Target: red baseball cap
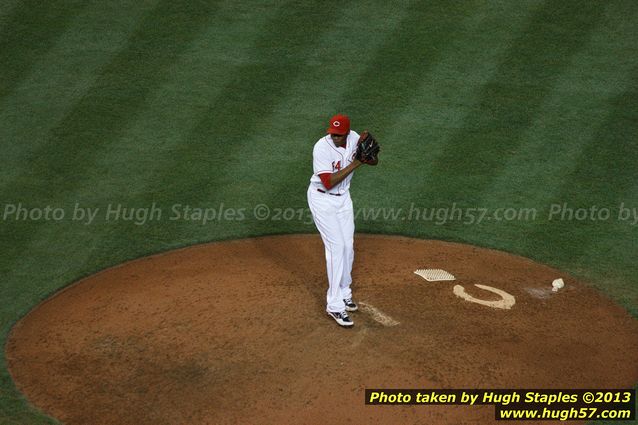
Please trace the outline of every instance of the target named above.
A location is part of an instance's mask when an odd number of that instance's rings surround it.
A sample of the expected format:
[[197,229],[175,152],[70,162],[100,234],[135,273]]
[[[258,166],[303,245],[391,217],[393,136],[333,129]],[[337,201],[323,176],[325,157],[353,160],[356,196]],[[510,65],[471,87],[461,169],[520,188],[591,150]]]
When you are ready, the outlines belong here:
[[350,120],[348,116],[341,114],[337,114],[331,118],[329,128],[327,129],[327,133],[332,134],[341,135],[345,135],[349,133],[350,129]]

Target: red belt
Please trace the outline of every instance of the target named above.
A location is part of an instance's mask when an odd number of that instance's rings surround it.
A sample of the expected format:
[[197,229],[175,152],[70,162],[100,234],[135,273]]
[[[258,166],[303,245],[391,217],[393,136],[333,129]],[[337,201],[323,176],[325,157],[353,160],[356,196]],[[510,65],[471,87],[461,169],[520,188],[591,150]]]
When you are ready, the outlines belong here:
[[325,191],[321,189],[317,189],[317,191],[325,194],[326,193],[330,195],[337,196],[341,196],[341,194],[330,193]]

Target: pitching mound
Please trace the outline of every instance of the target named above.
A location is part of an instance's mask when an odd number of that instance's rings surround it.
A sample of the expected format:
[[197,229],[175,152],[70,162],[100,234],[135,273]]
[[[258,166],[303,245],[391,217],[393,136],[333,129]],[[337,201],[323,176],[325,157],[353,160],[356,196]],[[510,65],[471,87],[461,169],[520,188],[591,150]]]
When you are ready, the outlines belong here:
[[[357,236],[353,291],[362,308],[353,315],[354,329],[342,329],[324,313],[327,287],[322,242],[316,234],[260,238],[202,245],[134,261],[86,278],[41,304],[14,327],[7,345],[7,360],[16,384],[32,403],[67,424],[175,424],[424,423],[494,423],[494,406],[365,406],[364,388],[614,388],[632,386],[638,379],[638,322],[609,300],[560,271],[505,253],[458,244],[395,237]],[[427,268],[440,269],[455,275],[456,281],[428,282],[413,271]],[[475,284],[503,291],[515,298],[515,305],[503,305],[503,295]],[[501,301],[500,308],[461,298],[458,293],[484,301]],[[563,277],[566,287],[552,293],[552,280]]]

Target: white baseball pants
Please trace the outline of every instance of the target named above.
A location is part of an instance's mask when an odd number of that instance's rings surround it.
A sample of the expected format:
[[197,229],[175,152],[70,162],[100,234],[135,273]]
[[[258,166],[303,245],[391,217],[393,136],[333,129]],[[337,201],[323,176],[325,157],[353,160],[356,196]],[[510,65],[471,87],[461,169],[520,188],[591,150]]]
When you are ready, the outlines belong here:
[[343,300],[352,297],[351,286],[352,280],[351,275],[354,258],[354,217],[352,201],[348,192],[340,196],[336,196],[319,192],[315,186],[311,185],[308,190],[308,202],[314,222],[321,235],[325,249],[326,267],[329,287],[327,293],[327,312],[342,312],[346,309]]

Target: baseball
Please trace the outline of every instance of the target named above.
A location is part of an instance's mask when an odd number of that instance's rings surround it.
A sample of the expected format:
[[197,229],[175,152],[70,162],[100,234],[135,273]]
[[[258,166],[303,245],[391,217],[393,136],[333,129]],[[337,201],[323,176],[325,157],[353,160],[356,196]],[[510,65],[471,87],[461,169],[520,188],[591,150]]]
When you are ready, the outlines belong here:
[[564,282],[562,278],[561,278],[554,280],[552,283],[552,290],[555,292],[564,287]]

